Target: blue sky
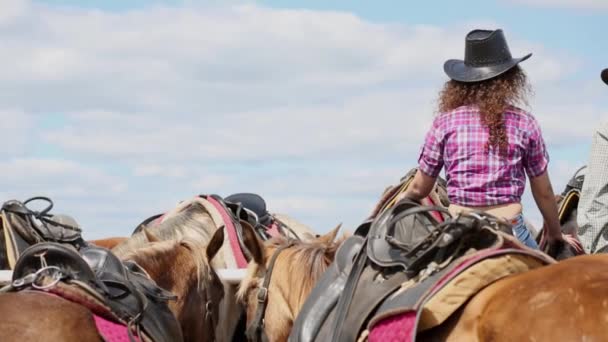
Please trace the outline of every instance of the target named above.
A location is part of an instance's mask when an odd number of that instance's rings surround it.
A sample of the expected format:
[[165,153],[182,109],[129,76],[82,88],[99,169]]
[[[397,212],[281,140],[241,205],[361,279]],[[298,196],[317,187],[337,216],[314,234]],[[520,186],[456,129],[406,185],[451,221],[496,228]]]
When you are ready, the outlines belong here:
[[[267,199],[272,210],[287,213],[323,232],[342,222],[351,230],[366,216],[383,189],[415,165],[422,136],[433,116],[435,95],[445,80],[441,65],[446,58],[462,58],[464,34],[474,28],[504,28],[514,56],[531,52],[535,55],[523,64],[535,89],[530,108],[540,121],[551,151],[551,173],[556,191],[560,191],[573,171],[586,162],[592,129],[608,116],[608,89],[599,80],[600,69],[608,66],[608,49],[603,36],[608,5],[604,0],[419,1],[141,1],[17,0],[0,4],[0,38],[5,52],[1,58],[7,68],[0,78],[0,119],[5,155],[0,164],[6,175],[0,182],[0,197],[22,199],[41,194],[55,198],[57,210],[75,215],[90,238],[129,234],[134,226],[148,216],[172,207],[176,202],[199,193],[259,192]],[[528,193],[525,200],[526,214],[538,223],[540,217]]]

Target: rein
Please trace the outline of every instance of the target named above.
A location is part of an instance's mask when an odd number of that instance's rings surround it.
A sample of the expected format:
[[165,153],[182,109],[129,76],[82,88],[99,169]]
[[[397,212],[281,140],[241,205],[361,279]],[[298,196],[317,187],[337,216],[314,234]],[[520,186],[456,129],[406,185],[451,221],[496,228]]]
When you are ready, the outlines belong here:
[[267,342],[268,338],[264,331],[264,318],[268,302],[268,289],[275,263],[280,253],[286,249],[293,246],[295,242],[291,241],[287,244],[280,247],[273,253],[271,258],[267,272],[262,285],[259,289],[257,295],[258,305],[255,316],[253,321],[246,331],[246,336],[249,341],[256,342]]
[[290,233],[294,236],[296,240],[301,241],[301,239],[295,231],[290,227],[282,221],[278,219],[275,215],[271,215],[272,220],[274,221],[283,232],[284,235],[288,238],[289,238],[289,234],[286,234],[286,232]]

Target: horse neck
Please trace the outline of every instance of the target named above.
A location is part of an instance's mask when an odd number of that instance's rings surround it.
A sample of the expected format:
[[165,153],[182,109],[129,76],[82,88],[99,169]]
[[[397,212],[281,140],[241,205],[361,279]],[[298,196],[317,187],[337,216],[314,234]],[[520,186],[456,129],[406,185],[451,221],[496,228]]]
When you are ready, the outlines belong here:
[[[326,246],[318,243],[308,243],[304,242],[285,250],[278,256],[273,269],[268,293],[271,297],[268,302],[272,301],[276,304],[269,306],[267,315],[269,319],[274,316],[283,319],[288,318],[289,330],[291,327],[292,320],[296,317],[308,296],[320,278],[331,263],[333,259],[337,245]],[[271,247],[266,250],[267,256],[271,256],[276,251],[276,247]],[[268,259],[266,267],[268,266]]]
[[168,241],[160,244],[165,244],[162,249],[158,248],[153,254],[150,250],[142,249],[129,258],[139,263],[141,267],[145,269],[157,285],[173,293],[178,299],[169,302],[170,309],[180,323],[185,340],[206,340],[206,331],[215,328],[205,326],[206,322],[200,319],[206,313],[204,289],[211,285],[207,277],[202,276],[208,266],[196,263],[196,258],[202,258],[202,251],[193,251],[178,242],[171,248]]

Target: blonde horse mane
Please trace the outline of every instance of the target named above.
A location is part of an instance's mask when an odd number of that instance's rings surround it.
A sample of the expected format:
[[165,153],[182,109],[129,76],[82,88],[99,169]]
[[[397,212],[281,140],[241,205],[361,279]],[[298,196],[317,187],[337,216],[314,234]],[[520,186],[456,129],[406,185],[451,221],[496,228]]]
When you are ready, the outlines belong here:
[[[217,227],[206,210],[201,204],[194,202],[183,210],[167,218],[161,224],[146,228],[148,232],[154,235],[160,240],[175,240],[181,237],[187,236],[192,240],[204,243],[208,242],[211,238]],[[122,258],[126,255],[147,244],[149,241],[143,230],[134,234],[129,238],[112,249],[115,254]]]

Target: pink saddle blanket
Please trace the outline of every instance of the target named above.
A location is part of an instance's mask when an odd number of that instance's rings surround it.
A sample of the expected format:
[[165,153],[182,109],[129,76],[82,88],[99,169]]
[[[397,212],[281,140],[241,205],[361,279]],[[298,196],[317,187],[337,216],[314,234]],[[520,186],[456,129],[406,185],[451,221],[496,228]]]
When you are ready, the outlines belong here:
[[[109,342],[130,342],[127,327],[124,325],[110,321],[100,316],[94,314],[94,320],[99,333],[103,337],[104,341]],[[139,342],[140,340],[136,334],[133,334],[134,340]]]

